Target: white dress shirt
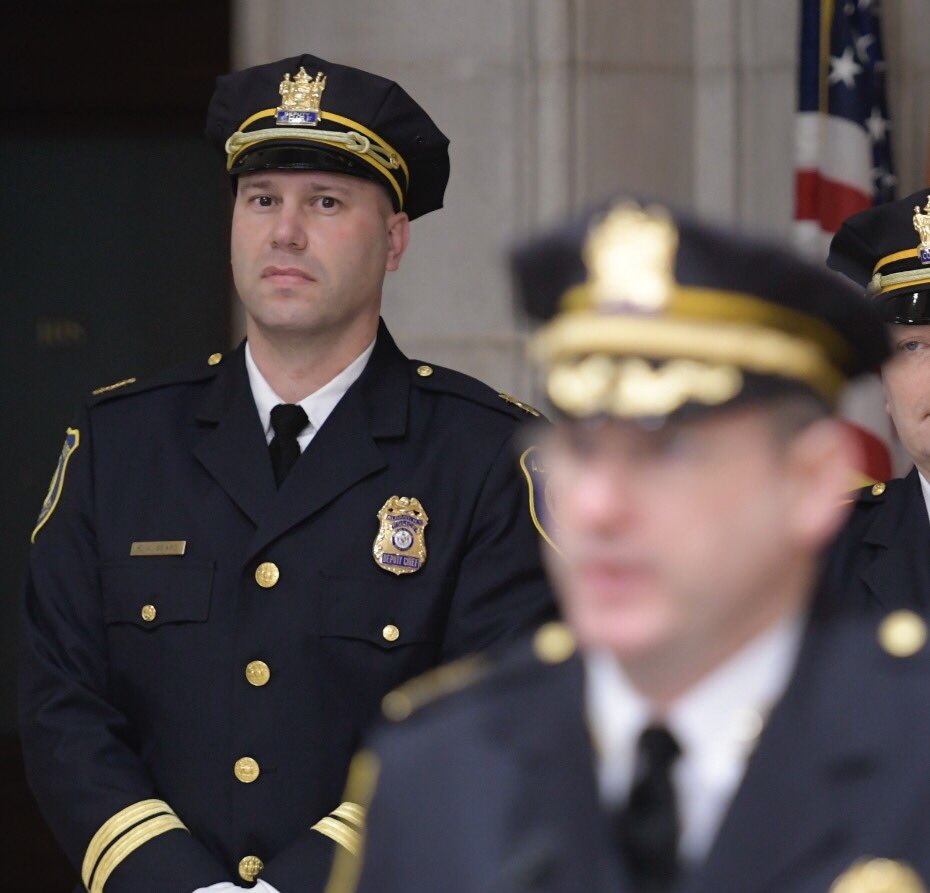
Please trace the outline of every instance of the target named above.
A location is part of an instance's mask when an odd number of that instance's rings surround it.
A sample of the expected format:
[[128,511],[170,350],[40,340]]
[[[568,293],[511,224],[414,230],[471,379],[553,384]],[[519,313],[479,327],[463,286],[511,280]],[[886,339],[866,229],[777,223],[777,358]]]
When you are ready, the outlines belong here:
[[[361,375],[374,349],[375,340],[348,366],[328,383],[299,402],[309,418],[308,424],[296,438],[302,452],[350,387]],[[270,419],[271,411],[276,405],[288,402],[277,395],[257,367],[247,342],[245,350],[245,360],[250,386],[262,426],[269,444],[274,434]],[[248,888],[238,886],[230,882],[224,882],[198,889],[193,893],[230,893],[241,890],[248,890],[252,893],[280,893],[274,887],[259,879],[254,887]]]
[[696,864],[707,855],[732,798],[744,774],[747,761],[769,713],[786,688],[795,663],[803,629],[803,620],[794,614],[761,635],[683,695],[661,715],[633,688],[616,659],[604,651],[586,655],[586,708],[597,755],[598,784],[602,803],[611,810],[626,802],[632,782],[638,738],[645,727],[654,723],[663,724],[677,740],[682,752],[672,769],[681,829],[679,856],[684,863]]
[[[308,416],[309,423],[296,438],[302,453],[352,384],[360,377],[374,349],[374,339],[365,350],[341,372],[321,388],[298,402]],[[276,394],[261,372],[252,357],[250,346],[246,343],[245,360],[251,390],[268,444],[273,439],[274,433],[271,423],[271,410],[277,405],[288,402]]]

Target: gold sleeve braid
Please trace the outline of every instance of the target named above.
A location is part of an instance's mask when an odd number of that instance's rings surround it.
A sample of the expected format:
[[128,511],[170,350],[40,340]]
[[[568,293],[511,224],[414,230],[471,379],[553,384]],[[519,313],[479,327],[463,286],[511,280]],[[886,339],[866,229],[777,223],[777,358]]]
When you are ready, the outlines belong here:
[[361,843],[361,837],[364,830],[365,817],[366,811],[364,807],[352,802],[344,802],[327,816],[319,820],[311,829],[320,833],[333,840],[354,856],[359,854]]
[[94,835],[87,848],[82,865],[82,881],[88,893],[102,893],[107,880],[118,865],[137,849],[154,838],[168,831],[177,829],[186,830],[185,826],[167,803],[156,799],[149,799],[132,804],[115,814],[102,825]]
[[349,772],[345,795],[349,799],[330,815],[340,814],[340,818],[352,820],[353,816],[361,818],[362,824],[360,828],[357,848],[354,852],[344,847],[337,850],[325,893],[355,893],[360,873],[363,854],[364,838],[367,809],[373,798],[380,769],[380,763],[376,755],[370,751],[361,751],[353,758]]

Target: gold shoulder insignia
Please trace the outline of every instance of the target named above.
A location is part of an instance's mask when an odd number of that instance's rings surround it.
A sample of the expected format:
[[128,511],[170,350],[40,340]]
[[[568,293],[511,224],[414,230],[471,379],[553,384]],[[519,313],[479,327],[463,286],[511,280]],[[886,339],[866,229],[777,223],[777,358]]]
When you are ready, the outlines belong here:
[[403,721],[427,704],[467,687],[485,676],[492,666],[484,655],[472,655],[433,669],[409,681],[386,695],[382,701],[382,713],[388,719],[395,722]]
[[519,408],[530,415],[536,417],[540,417],[542,416],[541,412],[534,407],[517,399],[511,395],[506,393],[499,393],[498,397],[506,402]]
[[92,392],[92,396],[97,396],[117,389],[134,383],[138,380],[134,377],[130,377],[116,382],[112,384],[94,389]]

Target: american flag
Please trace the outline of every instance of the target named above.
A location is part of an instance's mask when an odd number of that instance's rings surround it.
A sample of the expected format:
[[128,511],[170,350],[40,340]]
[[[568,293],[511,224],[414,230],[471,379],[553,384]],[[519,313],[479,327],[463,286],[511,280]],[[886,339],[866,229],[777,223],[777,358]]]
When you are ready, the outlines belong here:
[[893,199],[895,184],[891,148],[890,124],[885,84],[886,67],[882,47],[881,12],[878,0],[802,0],[799,93],[799,106],[796,129],[796,229],[799,245],[824,258],[830,237],[846,217],[873,204]]
[[[895,179],[892,161],[890,123],[885,83],[886,68],[882,45],[881,12],[879,0],[801,0],[801,25],[798,114],[796,123],[795,240],[798,247],[816,259],[825,260],[830,239],[846,217],[860,210],[894,198]],[[842,407],[864,447],[867,458],[859,483],[890,478],[895,438],[885,411],[880,382],[876,375],[850,391]]]

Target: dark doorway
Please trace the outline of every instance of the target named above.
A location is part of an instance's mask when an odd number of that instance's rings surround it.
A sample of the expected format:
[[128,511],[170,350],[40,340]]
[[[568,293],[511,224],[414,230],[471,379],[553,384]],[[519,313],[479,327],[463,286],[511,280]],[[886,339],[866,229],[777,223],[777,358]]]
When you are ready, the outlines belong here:
[[119,2],[21,4],[3,32],[4,77],[0,80],[0,144],[2,257],[0,343],[4,366],[4,406],[0,421],[6,462],[2,477],[0,649],[15,661],[0,685],[0,758],[7,769],[0,809],[5,888],[30,893],[64,893],[78,881],[51,838],[26,787],[16,732],[15,697],[17,613],[30,533],[50,479],[72,411],[94,388],[225,348],[229,339],[228,206],[230,193],[221,162],[201,137],[203,117],[216,75],[229,70],[230,0],[118,0]]

